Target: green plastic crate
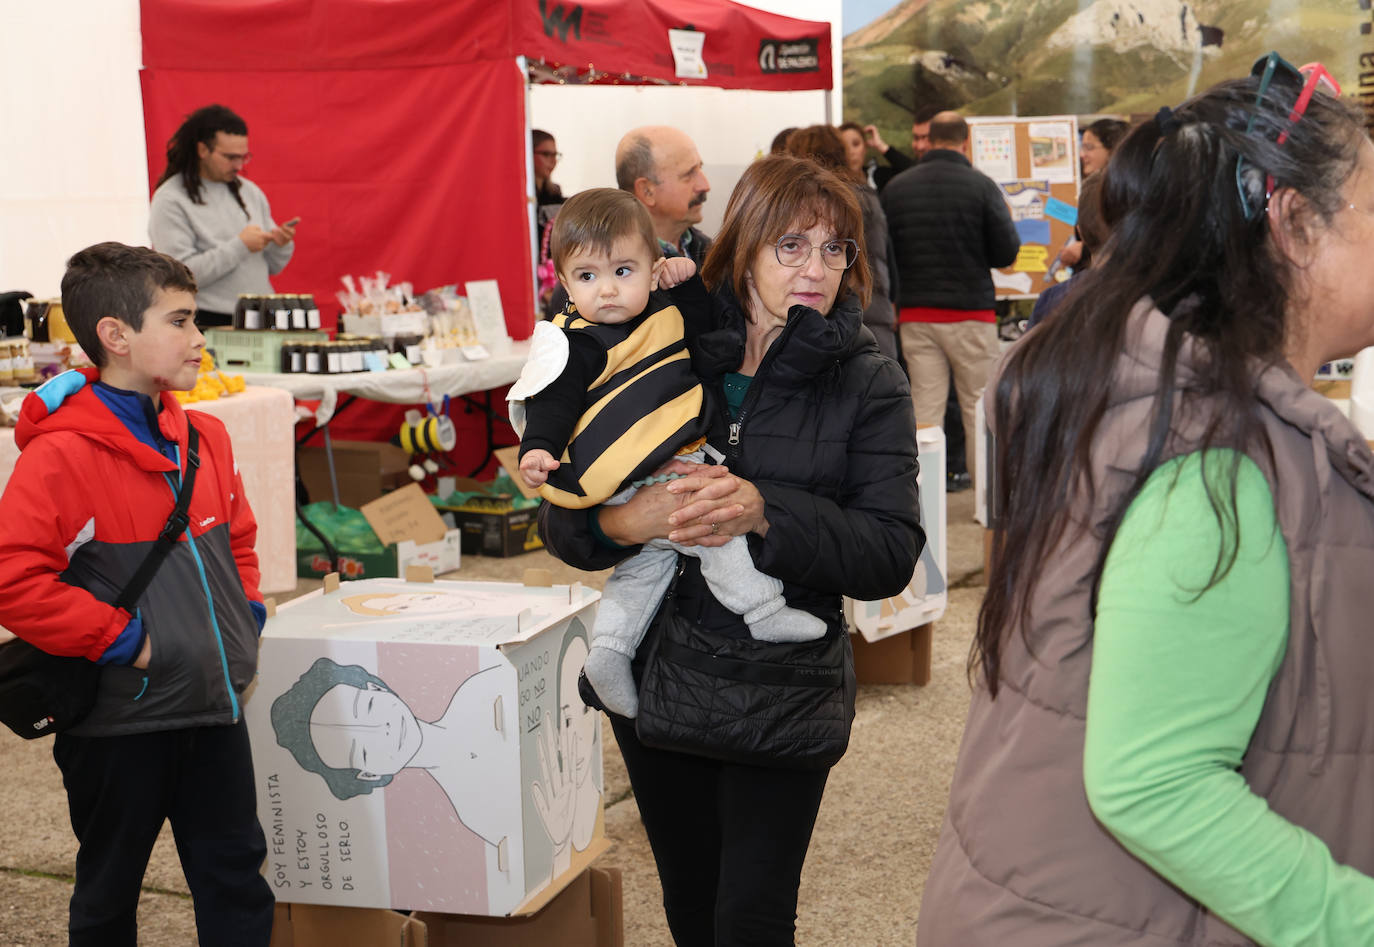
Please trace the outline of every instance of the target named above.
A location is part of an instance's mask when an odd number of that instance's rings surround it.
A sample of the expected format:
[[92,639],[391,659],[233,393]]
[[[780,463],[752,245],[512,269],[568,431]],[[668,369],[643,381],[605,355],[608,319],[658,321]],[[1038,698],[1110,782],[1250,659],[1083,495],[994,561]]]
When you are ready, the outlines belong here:
[[216,327],[203,330],[207,346],[215,357],[217,368],[227,371],[276,373],[281,371],[280,353],[283,343],[318,342],[328,340],[328,332],[321,330],[240,330]]

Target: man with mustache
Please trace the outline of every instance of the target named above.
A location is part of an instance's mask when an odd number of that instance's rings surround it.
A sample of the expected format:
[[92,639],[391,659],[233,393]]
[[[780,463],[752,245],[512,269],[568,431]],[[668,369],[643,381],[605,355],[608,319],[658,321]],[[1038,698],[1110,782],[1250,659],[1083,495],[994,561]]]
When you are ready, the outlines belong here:
[[684,256],[692,259],[700,268],[711,240],[694,226],[702,221],[702,208],[710,189],[697,148],[691,138],[678,129],[668,126],[647,126],[631,130],[620,140],[616,152],[616,174],[618,187],[633,194],[648,211],[661,247],[666,257]]

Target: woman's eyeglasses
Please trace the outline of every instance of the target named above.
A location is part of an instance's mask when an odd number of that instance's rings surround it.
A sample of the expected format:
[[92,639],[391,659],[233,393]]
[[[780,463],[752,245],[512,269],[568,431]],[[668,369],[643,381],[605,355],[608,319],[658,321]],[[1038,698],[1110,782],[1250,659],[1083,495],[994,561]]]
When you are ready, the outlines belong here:
[[561,159],[562,153],[558,151],[536,150],[533,154],[549,159]]
[[[1286,126],[1276,139],[1276,144],[1281,147],[1287,139],[1292,128],[1302,119],[1315,92],[1320,88],[1328,94],[1337,97],[1341,95],[1340,85],[1321,63],[1310,63],[1297,68],[1274,51],[1257,61],[1252,68],[1252,76],[1260,76],[1254,106],[1245,131],[1247,135],[1253,132],[1259,116],[1264,97],[1276,75],[1300,90],[1288,115]],[[1242,156],[1237,159],[1236,172],[1236,183],[1243,211],[1247,220],[1253,220],[1266,209],[1277,182],[1271,173],[1266,175],[1264,204],[1258,206],[1252,205],[1245,191],[1243,176],[1246,159]]]
[[853,265],[857,258],[859,250],[854,239],[836,239],[817,245],[812,245],[806,237],[794,234],[785,234],[775,244],[775,252],[778,262],[784,266],[795,267],[804,266],[810,259],[813,252],[819,250],[823,262],[826,267],[833,270],[844,270]]

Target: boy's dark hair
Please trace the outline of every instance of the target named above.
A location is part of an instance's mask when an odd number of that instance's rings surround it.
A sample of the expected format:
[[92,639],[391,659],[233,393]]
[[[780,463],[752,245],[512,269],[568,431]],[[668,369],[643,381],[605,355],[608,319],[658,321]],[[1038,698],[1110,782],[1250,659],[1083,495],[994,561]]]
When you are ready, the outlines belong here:
[[[180,176],[188,195],[194,204],[204,204],[201,194],[200,160],[196,144],[204,143],[212,149],[218,133],[246,136],[248,132],[246,122],[229,108],[213,103],[190,113],[166,144],[166,165],[156,184],[157,188],[174,176]],[[240,195],[241,181],[235,180],[226,184],[247,216],[248,212]]]
[[195,278],[185,264],[169,256],[144,247],[135,247],[113,242],[105,242],[85,248],[71,257],[61,283],[61,298],[65,318],[82,349],[97,368],[105,364],[106,354],[95,328],[102,317],[117,317],[135,331],[142,330],[143,316],[160,290],[183,290],[194,294],[197,289]]
[[577,250],[590,250],[609,255],[616,240],[624,237],[637,235],[643,239],[651,260],[657,260],[662,253],[649,213],[631,193],[614,188],[593,188],[581,192],[564,203],[554,219],[550,240],[550,256],[557,271],[561,274],[567,259]]

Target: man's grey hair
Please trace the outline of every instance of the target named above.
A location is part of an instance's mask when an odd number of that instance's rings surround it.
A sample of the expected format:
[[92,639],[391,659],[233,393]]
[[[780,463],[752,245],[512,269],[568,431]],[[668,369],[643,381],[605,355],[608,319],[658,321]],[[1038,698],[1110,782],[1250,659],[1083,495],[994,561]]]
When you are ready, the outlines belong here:
[[636,180],[642,177],[648,179],[654,186],[659,184],[653,153],[652,143],[647,136],[640,134],[629,138],[625,141],[617,160],[616,173],[617,184],[620,189],[633,193]]

